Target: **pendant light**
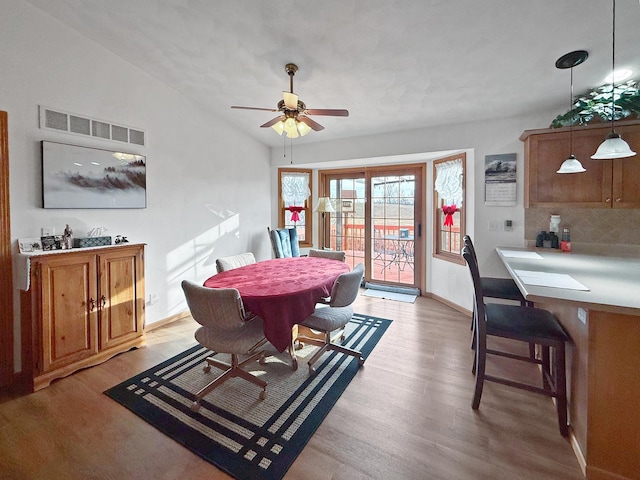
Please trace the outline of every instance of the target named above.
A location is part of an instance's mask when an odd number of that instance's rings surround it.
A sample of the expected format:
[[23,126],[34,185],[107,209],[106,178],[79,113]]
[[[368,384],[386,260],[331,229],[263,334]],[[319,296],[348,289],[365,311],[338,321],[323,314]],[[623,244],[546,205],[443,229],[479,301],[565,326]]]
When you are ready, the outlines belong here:
[[598,160],[624,158],[636,155],[636,153],[631,150],[629,146],[614,129],[615,109],[615,80],[614,76],[615,68],[615,0],[612,0],[613,4],[613,17],[612,40],[612,57],[611,104],[611,132],[597,150],[590,158]]
[[[556,68],[563,69],[569,68],[571,73],[570,78],[571,80],[569,112],[572,112],[574,99],[573,92],[573,67],[579,65],[585,61],[588,56],[588,52],[583,50],[578,50],[566,54],[559,58],[555,64]],[[570,141],[570,155],[562,164],[560,168],[556,173],[560,174],[571,173],[579,173],[587,171],[573,154],[572,134],[573,118],[573,114],[571,114],[569,127]]]

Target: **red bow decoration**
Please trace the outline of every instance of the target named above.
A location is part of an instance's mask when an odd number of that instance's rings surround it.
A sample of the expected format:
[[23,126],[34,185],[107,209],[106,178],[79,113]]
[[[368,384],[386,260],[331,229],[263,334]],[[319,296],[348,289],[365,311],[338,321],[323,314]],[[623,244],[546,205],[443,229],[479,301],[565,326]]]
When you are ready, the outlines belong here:
[[453,204],[449,206],[444,206],[442,207],[442,211],[445,215],[444,226],[453,226],[453,214],[458,211],[458,210],[455,204]]
[[305,209],[304,208],[303,206],[290,206],[285,209],[289,210],[292,214],[291,217],[291,221],[295,223],[296,222],[300,221],[299,212],[300,212]]

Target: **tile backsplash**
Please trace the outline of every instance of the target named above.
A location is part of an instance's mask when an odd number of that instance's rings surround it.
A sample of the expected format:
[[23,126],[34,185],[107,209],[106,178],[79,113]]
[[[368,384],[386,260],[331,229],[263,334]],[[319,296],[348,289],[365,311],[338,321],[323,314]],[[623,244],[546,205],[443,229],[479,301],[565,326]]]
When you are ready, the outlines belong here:
[[573,246],[584,246],[588,248],[588,244],[611,245],[616,245],[622,248],[640,249],[640,209],[588,209],[566,208],[527,208],[525,212],[525,240],[534,245],[536,236],[542,230],[549,231],[550,215],[555,214],[561,215],[560,233],[563,227],[570,227],[571,239]]

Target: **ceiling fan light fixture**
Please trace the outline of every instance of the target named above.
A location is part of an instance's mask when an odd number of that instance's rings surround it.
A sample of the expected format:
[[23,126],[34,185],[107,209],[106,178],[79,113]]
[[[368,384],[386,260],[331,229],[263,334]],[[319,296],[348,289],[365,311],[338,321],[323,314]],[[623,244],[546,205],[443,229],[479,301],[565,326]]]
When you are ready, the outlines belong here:
[[632,151],[627,142],[622,139],[620,135],[613,131],[611,132],[605,140],[598,148],[594,155],[591,156],[592,159],[598,160],[602,160],[624,158],[630,157],[636,155],[636,152]]
[[297,123],[295,119],[291,117],[288,117],[284,122],[284,130],[286,133],[288,138],[296,138],[300,135],[299,134],[296,123]]
[[300,100],[297,94],[293,93],[293,77],[299,68],[295,64],[290,63],[285,66],[285,70],[289,76],[290,80],[290,91],[282,91],[283,99],[278,102],[276,109],[256,107],[251,107],[232,105],[231,108],[240,109],[280,112],[279,116],[259,126],[262,128],[272,127],[275,132],[280,135],[286,133],[288,138],[295,138],[306,135],[312,130],[317,132],[323,130],[323,126],[308,116],[311,115],[316,115],[348,117],[350,112],[344,109],[307,109],[305,103]]
[[300,121],[296,121],[297,123],[297,128],[300,135],[300,136],[304,136],[310,132],[311,128],[305,123]]
[[585,172],[586,170],[581,163],[574,155],[570,155],[562,164],[560,168],[556,173],[560,174],[579,173]]
[[284,122],[282,121],[278,121],[278,122],[273,125],[272,124],[272,128],[278,135],[282,135],[284,131]]

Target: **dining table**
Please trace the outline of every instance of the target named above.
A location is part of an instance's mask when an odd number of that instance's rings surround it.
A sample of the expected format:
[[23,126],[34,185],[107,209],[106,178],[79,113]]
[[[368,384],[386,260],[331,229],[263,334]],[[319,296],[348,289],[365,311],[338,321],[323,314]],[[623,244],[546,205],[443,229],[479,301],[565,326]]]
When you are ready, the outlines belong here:
[[[326,297],[330,296],[333,285],[338,276],[351,270],[345,262],[319,257],[292,257],[266,260],[218,273],[205,280],[204,286],[211,288],[236,288],[239,292],[246,311],[262,318],[265,337],[278,351],[282,352],[292,345],[294,328],[314,312],[317,303]],[[296,356],[290,348],[293,361]]]

